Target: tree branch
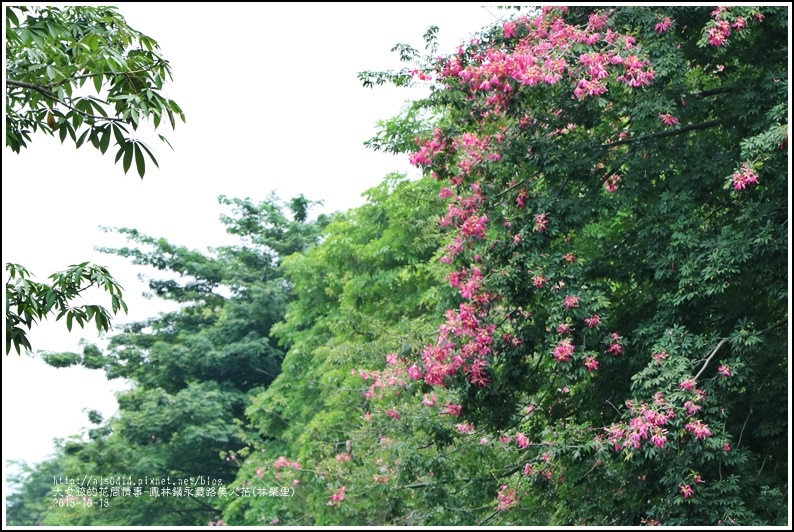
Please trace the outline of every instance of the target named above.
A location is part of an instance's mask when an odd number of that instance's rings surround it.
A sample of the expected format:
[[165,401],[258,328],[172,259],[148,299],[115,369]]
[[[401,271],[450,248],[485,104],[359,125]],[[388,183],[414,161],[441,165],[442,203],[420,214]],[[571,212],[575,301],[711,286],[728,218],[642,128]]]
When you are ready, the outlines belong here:
[[717,352],[728,340],[727,338],[722,339],[710,354],[705,361],[703,366],[694,378],[696,382],[698,378],[702,373],[708,365],[710,361]]
[[675,136],[692,130],[707,129],[725,123],[734,117],[730,116],[703,122],[687,125],[676,129],[649,134],[631,138],[623,139],[613,142],[599,145],[600,148],[609,148],[619,145],[637,143],[671,136]]
[[48,86],[38,85],[20,81],[14,80],[6,78],[6,84],[8,85],[37,91],[47,98],[62,105],[86,118],[97,120],[104,120],[110,122],[124,122],[124,120],[120,118],[115,118],[90,114],[75,108],[70,104],[63,100],[62,100],[49,90]]

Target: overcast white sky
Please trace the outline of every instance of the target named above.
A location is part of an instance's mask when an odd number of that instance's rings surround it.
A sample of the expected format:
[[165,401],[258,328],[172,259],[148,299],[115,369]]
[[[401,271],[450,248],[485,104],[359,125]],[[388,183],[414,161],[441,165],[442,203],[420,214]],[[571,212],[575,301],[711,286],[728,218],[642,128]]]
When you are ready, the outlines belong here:
[[[104,156],[91,147],[75,148],[42,134],[35,135],[29,148],[18,155],[3,148],[3,262],[20,262],[41,280],[68,265],[88,260],[104,264],[123,285],[131,312],[120,321],[143,319],[171,308],[139,296],[146,286],[136,278],[141,269],[121,259],[94,252],[94,246],[116,246],[125,243],[113,235],[99,231],[98,226],[128,227],[200,250],[229,241],[219,219],[218,195],[263,199],[273,190],[284,200],[301,193],[310,199],[325,201],[321,212],[345,210],[362,204],[361,194],[393,170],[415,175],[406,158],[371,152],[362,143],[373,135],[376,120],[393,117],[415,92],[389,87],[363,88],[355,75],[362,70],[388,70],[402,67],[391,47],[401,41],[422,50],[422,36],[430,24],[439,26],[440,53],[453,53],[460,42],[507,13],[470,3],[176,4],[117,4],[130,25],[158,41],[162,52],[172,65],[174,79],[166,92],[183,107],[188,120],[173,130],[160,128],[175,149],[154,143],[160,170],[149,164],[144,180],[113,165],[113,148]],[[3,462],[10,460],[40,461],[52,450],[52,438],[72,435],[88,424],[84,409],[96,408],[108,416],[117,410],[113,392],[121,383],[107,383],[102,372],[75,368],[55,370],[34,359],[13,353],[3,359]],[[96,342],[95,328],[66,333],[63,322],[41,324],[29,336],[34,349],[57,351],[77,350],[80,338]]]

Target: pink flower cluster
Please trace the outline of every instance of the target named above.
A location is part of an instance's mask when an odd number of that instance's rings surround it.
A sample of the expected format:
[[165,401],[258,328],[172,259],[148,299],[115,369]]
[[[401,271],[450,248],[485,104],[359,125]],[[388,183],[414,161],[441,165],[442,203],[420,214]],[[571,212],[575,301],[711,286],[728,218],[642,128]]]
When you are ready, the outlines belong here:
[[447,403],[441,413],[443,415],[451,415],[457,417],[461,415],[462,410],[462,406],[457,404]]
[[578,303],[580,298],[577,296],[570,295],[566,296],[562,304],[562,305],[566,310],[570,310],[572,308],[579,307]]
[[554,359],[558,362],[568,362],[570,358],[574,351],[575,347],[572,343],[571,340],[566,338],[560,341],[555,347],[552,352]]
[[655,27],[655,31],[660,34],[664,33],[669,29],[672,24],[672,22],[670,18],[669,17],[665,17],[662,21],[662,22],[656,24]]
[[462,297],[466,299],[472,299],[478,291],[483,280],[483,276],[480,268],[474,267],[469,270],[465,268],[459,271],[453,271],[448,274],[447,279],[451,287],[458,289]]
[[610,345],[606,348],[606,353],[611,354],[615,356],[620,355],[623,349],[621,343],[622,338],[614,331],[610,336]]
[[286,467],[293,469],[300,469],[300,464],[296,461],[291,461],[287,460],[284,456],[280,456],[279,458],[274,461],[274,467],[278,472],[282,468]]
[[735,190],[744,190],[749,184],[758,184],[758,176],[752,168],[746,162],[742,164],[741,168],[732,175],[732,181]]
[[501,511],[505,511],[513,507],[519,503],[519,499],[515,490],[505,485],[501,485],[497,497],[497,510]]
[[663,351],[662,352],[652,353],[652,358],[656,361],[657,365],[661,365],[663,361],[667,359],[670,355]]
[[712,434],[707,425],[698,420],[685,424],[685,430],[695,435],[696,439],[700,440],[704,439]]
[[607,178],[604,182],[604,187],[608,192],[613,193],[617,191],[619,187],[617,186],[621,179],[620,175],[614,174]]
[[667,113],[659,113],[659,118],[663,125],[668,126],[672,126],[678,124],[678,119],[671,114]]
[[[439,337],[436,344],[427,346],[422,355],[425,366],[424,379],[427,384],[443,386],[445,376],[452,375],[461,370],[467,374],[470,382],[478,386],[485,386],[489,381],[486,371],[488,364],[485,358],[492,352],[493,336],[496,327],[494,324],[482,325],[479,319],[484,316],[486,311],[484,307],[488,300],[488,296],[481,294],[473,297],[472,303],[462,303],[457,312],[451,309],[446,312],[447,321],[439,327]],[[460,345],[456,345],[456,340],[460,340]]]
[[328,503],[326,504],[329,506],[338,506],[341,501],[345,499],[346,486],[342,485],[337,490],[334,494],[332,494]]
[[675,417],[675,413],[670,405],[659,392],[654,398],[654,408],[650,408],[647,404],[643,403],[638,406],[632,402],[626,402],[634,416],[629,422],[627,427],[624,423],[614,424],[606,429],[608,440],[616,451],[625,448],[639,449],[643,440],[649,440],[656,448],[663,448],[666,444],[668,431],[662,427],[671,419]]
[[547,229],[548,220],[545,213],[541,213],[534,217],[534,230],[537,232],[541,232]]
[[472,424],[470,423],[462,423],[456,425],[456,430],[460,433],[465,434],[473,432],[474,428]]
[[443,134],[439,128],[435,128],[432,139],[422,142],[417,139],[417,144],[421,144],[418,151],[409,155],[409,161],[411,165],[418,166],[429,166],[433,164],[433,160],[447,148],[447,140],[442,138]]
[[[624,70],[616,80],[634,86],[647,85],[655,74],[647,69],[648,63],[640,61],[634,56],[623,58],[617,45],[621,44],[626,51],[634,46],[634,40],[632,36],[618,34],[607,28],[609,12],[591,14],[586,28],[576,27],[565,22],[559,11],[546,11],[531,19],[525,17],[503,24],[505,38],[512,38],[519,34],[523,35],[510,52],[495,47],[464,58],[463,50],[459,50],[458,56],[449,59],[442,65],[441,76],[458,81],[472,93],[485,92],[490,94],[487,101],[496,112],[506,109],[507,98],[521,85],[558,84],[566,75],[577,82],[573,96],[580,98],[599,95],[607,90],[601,80],[607,77],[609,69],[622,65]],[[595,48],[590,52],[577,54],[573,51],[576,44]]]
[[592,329],[601,324],[601,320],[600,316],[596,314],[588,318],[584,318],[584,321],[587,326]]
[[380,388],[406,385],[405,379],[401,377],[406,371],[405,362],[397,359],[396,354],[388,354],[386,357],[388,367],[382,372],[377,370],[373,371],[352,370],[350,374],[356,374],[366,381],[370,380],[373,381],[367,390],[362,394],[368,399],[372,399],[379,395],[375,392]]
[[[706,29],[706,33],[708,36],[708,44],[719,47],[725,43],[730,35],[732,28],[738,32],[744,29],[747,25],[747,20],[740,16],[736,16],[732,25],[728,19],[729,11],[727,7],[722,6],[715,9],[711,14],[715,21],[714,25]],[[759,22],[763,20],[764,16],[759,13],[754,16]]]

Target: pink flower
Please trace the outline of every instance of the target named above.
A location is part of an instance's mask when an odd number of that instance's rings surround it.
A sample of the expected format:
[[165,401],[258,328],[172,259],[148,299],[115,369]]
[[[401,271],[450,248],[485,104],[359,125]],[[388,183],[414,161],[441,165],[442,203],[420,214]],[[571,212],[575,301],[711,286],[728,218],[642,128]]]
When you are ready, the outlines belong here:
[[450,403],[447,403],[440,415],[452,415],[458,417],[461,415],[462,410],[462,406]]
[[390,409],[386,410],[386,415],[396,420],[400,420],[400,415],[397,411]]
[[571,334],[571,325],[567,323],[563,324],[559,324],[557,328],[557,332],[560,334]]
[[615,174],[606,179],[604,183],[604,187],[608,192],[613,193],[619,189],[618,184],[621,179],[619,175]]
[[516,441],[517,444],[519,448],[525,448],[530,444],[529,440],[523,433],[519,432],[517,432],[515,437]]
[[471,423],[463,423],[455,425],[458,432],[463,434],[470,433],[472,432],[474,427]]
[[688,485],[680,485],[679,487],[680,491],[684,498],[685,499],[691,498],[694,494],[694,492],[691,486],[687,484]]
[[443,198],[442,199],[450,197],[454,195],[452,191],[449,188],[445,187],[440,190],[439,194],[439,198]]
[[515,490],[505,485],[501,485],[497,497],[497,510],[501,511],[505,511],[511,508],[517,504],[519,500]]
[[718,371],[722,377],[728,377],[732,376],[731,370],[729,366],[722,364],[724,365],[722,365],[718,367]]
[[668,432],[665,429],[655,428],[651,437],[651,441],[655,446],[662,449],[667,441],[666,433]]
[[730,23],[726,20],[718,20],[715,26],[707,29],[707,34],[709,37],[708,43],[713,46],[717,46],[718,47],[725,43],[731,32]]
[[424,394],[422,404],[430,407],[435,405],[435,401],[437,400],[437,395],[435,394],[430,395],[426,394]]
[[541,275],[537,275],[532,278],[533,285],[538,288],[542,288],[544,283],[549,282],[546,278]]
[[546,217],[545,212],[534,217],[535,224],[533,229],[538,232],[541,232],[547,229],[548,220]]
[[523,209],[525,200],[528,198],[528,194],[526,190],[521,190],[517,196],[516,199],[516,203],[518,207]]
[[696,405],[691,401],[686,401],[683,406],[688,415],[691,416],[701,410],[701,406],[700,405]]
[[695,389],[696,383],[695,379],[693,378],[687,378],[679,384],[679,388],[685,390],[690,391]]
[[598,369],[598,362],[595,356],[587,356],[583,364],[585,366],[588,368],[589,372],[592,372]]
[[338,489],[330,498],[329,502],[326,504],[329,506],[337,506],[341,501],[345,499],[346,486],[342,485]]
[[568,265],[572,264],[575,260],[575,256],[574,254],[569,252],[564,255],[563,254],[563,258]]
[[707,425],[698,420],[692,422],[685,425],[685,429],[695,435],[696,439],[701,440],[712,435]]
[[555,347],[553,351],[553,355],[554,359],[558,362],[567,362],[574,351],[575,348],[570,339],[565,339],[560,342]]
[[591,329],[601,324],[601,320],[599,315],[594,315],[592,316],[584,319],[585,324]]
[[741,168],[732,174],[732,181],[735,190],[741,190],[745,189],[747,185],[758,183],[758,176],[750,166],[746,162],[742,164]]
[[397,364],[398,360],[397,355],[393,353],[389,354],[387,354],[386,359],[387,364],[389,365],[393,365]]
[[664,33],[668,30],[672,23],[671,19],[669,17],[665,17],[662,22],[656,24],[655,27],[655,31],[660,34]]
[[726,453],[730,452],[731,448],[729,443],[727,442],[725,442],[722,447],[724,452]]
[[664,352],[660,352],[652,354],[652,356],[655,360],[658,365],[661,365],[662,361],[668,358],[669,354],[663,351]]
[[662,123],[667,126],[672,126],[677,124],[678,123],[678,119],[676,117],[671,114],[667,113],[665,114],[659,113],[659,118]]
[[418,380],[422,378],[422,373],[420,369],[415,364],[411,366],[410,366],[407,371],[410,380]]
[[578,307],[578,303],[580,298],[577,296],[572,296],[568,295],[570,296],[566,296],[562,304],[565,309],[568,310],[572,308]]

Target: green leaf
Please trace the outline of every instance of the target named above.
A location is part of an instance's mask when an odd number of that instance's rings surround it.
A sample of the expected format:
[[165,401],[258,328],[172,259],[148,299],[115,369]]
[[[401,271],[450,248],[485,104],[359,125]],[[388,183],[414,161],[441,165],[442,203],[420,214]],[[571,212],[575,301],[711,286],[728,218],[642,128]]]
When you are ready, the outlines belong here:
[[125,174],[128,172],[131,166],[133,154],[133,149],[134,143],[130,142],[126,142],[124,146],[124,152],[123,167]]
[[145,171],[145,162],[144,158],[143,153],[138,143],[133,144],[136,163],[137,170],[140,177],[143,178]]
[[146,151],[152,161],[155,165],[155,166],[159,168],[159,165],[156,159],[152,153],[149,149],[145,144],[141,142],[139,144],[142,149]]
[[107,150],[109,146],[111,135],[110,126],[106,126],[103,128],[103,132],[100,138],[100,151],[104,154]]
[[80,148],[85,141],[86,138],[91,131],[90,129],[86,129],[77,140],[76,143],[76,148]]

